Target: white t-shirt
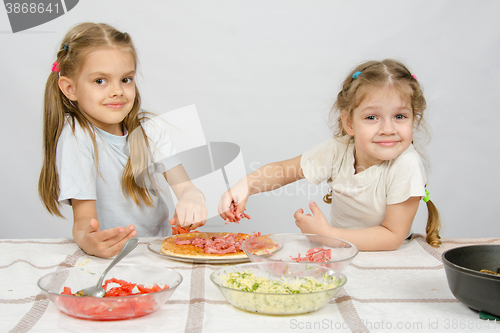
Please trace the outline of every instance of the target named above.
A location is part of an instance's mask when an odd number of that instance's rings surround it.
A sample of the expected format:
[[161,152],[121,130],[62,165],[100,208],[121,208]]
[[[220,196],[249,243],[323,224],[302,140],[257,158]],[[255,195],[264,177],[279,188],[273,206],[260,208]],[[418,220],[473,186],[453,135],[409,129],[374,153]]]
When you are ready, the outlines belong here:
[[[98,154],[98,172],[96,168],[95,152],[90,133],[84,131],[76,121],[74,133],[71,127],[69,117],[67,119],[58,142],[56,157],[60,191],[59,201],[71,205],[71,199],[86,200],[96,200],[97,215],[101,230],[109,229],[120,226],[124,227],[134,223],[139,236],[165,236],[170,234],[169,213],[166,202],[158,195],[154,191],[150,191],[155,207],[148,207],[143,203],[138,207],[128,195],[122,193],[122,174],[128,159],[129,151],[128,132],[121,136],[117,136],[95,128],[95,132]],[[162,173],[172,168],[180,163],[168,134],[163,120],[155,117],[142,125],[152,148],[149,153],[153,163],[151,169],[158,173]]]
[[425,196],[426,177],[421,157],[412,145],[396,158],[371,167],[355,175],[354,143],[349,141],[350,137],[346,136],[339,138],[333,138],[323,142],[302,155],[300,163],[306,179],[316,185],[326,180],[332,189],[332,199],[330,219],[330,224],[334,227],[349,229],[363,228],[382,225],[385,215],[387,205],[401,203],[414,196]]

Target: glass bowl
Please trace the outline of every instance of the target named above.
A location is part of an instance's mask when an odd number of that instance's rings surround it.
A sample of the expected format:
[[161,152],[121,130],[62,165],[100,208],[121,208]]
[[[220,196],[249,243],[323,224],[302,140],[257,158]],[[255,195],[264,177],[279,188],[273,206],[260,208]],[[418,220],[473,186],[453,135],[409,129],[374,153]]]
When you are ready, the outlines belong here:
[[182,281],[182,275],[170,269],[146,265],[128,264],[118,264],[106,275],[105,280],[113,278],[152,287],[155,283],[162,288],[168,284],[168,289],[150,293],[127,296],[96,298],[98,297],[81,297],[62,294],[64,287],[70,287],[73,294],[84,288],[96,284],[99,277],[108,265],[79,266],[58,270],[41,277],[37,284],[44,293],[57,307],[62,312],[78,318],[94,320],[115,320],[128,319],[142,316],[152,313],[164,304],[171,296]]
[[[267,262],[265,263],[253,263],[224,267],[212,273],[210,277],[213,283],[218,286],[222,294],[231,305],[246,311],[269,315],[293,315],[316,311],[327,304],[347,282],[346,275],[315,264],[301,263]],[[297,293],[285,293],[281,288],[276,290],[275,283],[279,281],[296,282],[301,283],[307,277],[313,278],[314,283],[321,285],[332,283],[331,288],[317,291],[313,288]],[[243,275],[244,279],[249,279],[250,288],[245,288],[243,283],[239,286],[244,290],[230,288],[227,279],[230,273],[253,274],[257,277],[264,278],[265,282],[259,280],[260,285],[265,285],[267,290],[260,291],[254,287],[257,282],[247,275]],[[234,282],[234,286],[240,282]],[[275,293],[271,293],[273,289]]]
[[[277,234],[265,235],[249,239],[242,244],[242,248],[252,262],[297,262],[291,258],[296,258],[300,255],[301,259],[305,257],[308,250],[315,248],[320,248],[331,251],[331,259],[323,262],[317,262],[316,264],[338,271],[344,270],[358,253],[358,248],[352,243],[336,238],[311,234],[293,233]],[[310,262],[308,260],[300,262]]]

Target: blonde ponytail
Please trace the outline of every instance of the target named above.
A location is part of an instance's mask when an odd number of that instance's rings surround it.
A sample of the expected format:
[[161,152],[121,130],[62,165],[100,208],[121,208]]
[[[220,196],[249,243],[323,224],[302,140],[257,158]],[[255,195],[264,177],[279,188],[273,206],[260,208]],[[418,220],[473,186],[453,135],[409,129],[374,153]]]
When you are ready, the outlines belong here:
[[[122,175],[122,191],[124,195],[128,195],[139,207],[142,201],[148,207],[153,207],[153,200],[146,184],[145,178],[147,177],[154,190],[157,186],[155,181],[148,172],[149,158],[149,146],[146,134],[141,126],[142,122],[147,120],[149,113],[145,112],[141,112],[139,118],[137,110],[133,109],[123,121],[124,126],[129,131],[128,138],[130,154]],[[136,91],[136,97],[140,105],[140,96],[138,91]]]
[[441,227],[441,225],[439,213],[436,207],[432,201],[428,199],[427,203],[428,214],[428,218],[426,228],[426,239],[427,243],[434,247],[439,247],[441,244],[439,232]]
[[40,174],[38,187],[39,195],[46,208],[51,214],[62,217],[59,209],[60,205],[58,200],[59,196],[59,180],[56,168],[56,155],[57,143],[63,128],[64,122],[64,113],[59,111],[64,108],[58,83],[59,76],[57,72],[52,72],[49,76],[46,85],[44,100],[43,129],[43,162]]

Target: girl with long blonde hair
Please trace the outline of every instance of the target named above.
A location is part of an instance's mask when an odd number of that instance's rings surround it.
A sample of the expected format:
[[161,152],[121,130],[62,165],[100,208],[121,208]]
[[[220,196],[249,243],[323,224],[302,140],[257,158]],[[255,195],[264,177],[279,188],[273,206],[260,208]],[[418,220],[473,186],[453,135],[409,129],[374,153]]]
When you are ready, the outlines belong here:
[[[137,236],[165,236],[170,234],[170,224],[188,228],[195,228],[204,224],[206,219],[206,209],[203,195],[191,182],[180,162],[163,123],[159,118],[140,110],[141,99],[135,82],[137,55],[130,35],[103,23],[82,23],[71,29],[64,38],[57,53],[57,58],[48,77],[45,90],[43,124],[43,138],[44,158],[39,180],[39,196],[50,214],[63,217],[60,210],[62,202],[71,205],[74,219],[73,236],[77,244],[89,254],[105,257],[115,256],[128,239]],[[168,208],[160,193],[155,176],[158,172],[164,176],[179,200],[174,217],[169,220]]]

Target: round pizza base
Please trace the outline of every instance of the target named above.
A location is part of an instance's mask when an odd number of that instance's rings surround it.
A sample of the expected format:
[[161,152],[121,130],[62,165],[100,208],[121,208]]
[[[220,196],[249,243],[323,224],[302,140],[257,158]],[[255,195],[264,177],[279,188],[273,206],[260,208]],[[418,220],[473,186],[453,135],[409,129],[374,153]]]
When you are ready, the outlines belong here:
[[[239,259],[248,259],[248,257],[242,250],[234,253],[216,254],[205,253],[203,249],[193,245],[179,245],[175,244],[175,240],[178,239],[186,240],[196,238],[203,238],[210,239],[213,237],[222,237],[233,233],[225,232],[201,232],[199,233],[188,233],[171,236],[162,241],[160,248],[161,253],[165,254],[171,257],[182,259],[218,260]],[[239,233],[236,233],[236,239],[248,239],[251,235]]]
[[273,255],[276,252],[282,248],[282,245],[264,235],[265,236],[259,236],[253,239],[246,244],[245,249],[248,252],[254,255],[260,256],[264,257]]

